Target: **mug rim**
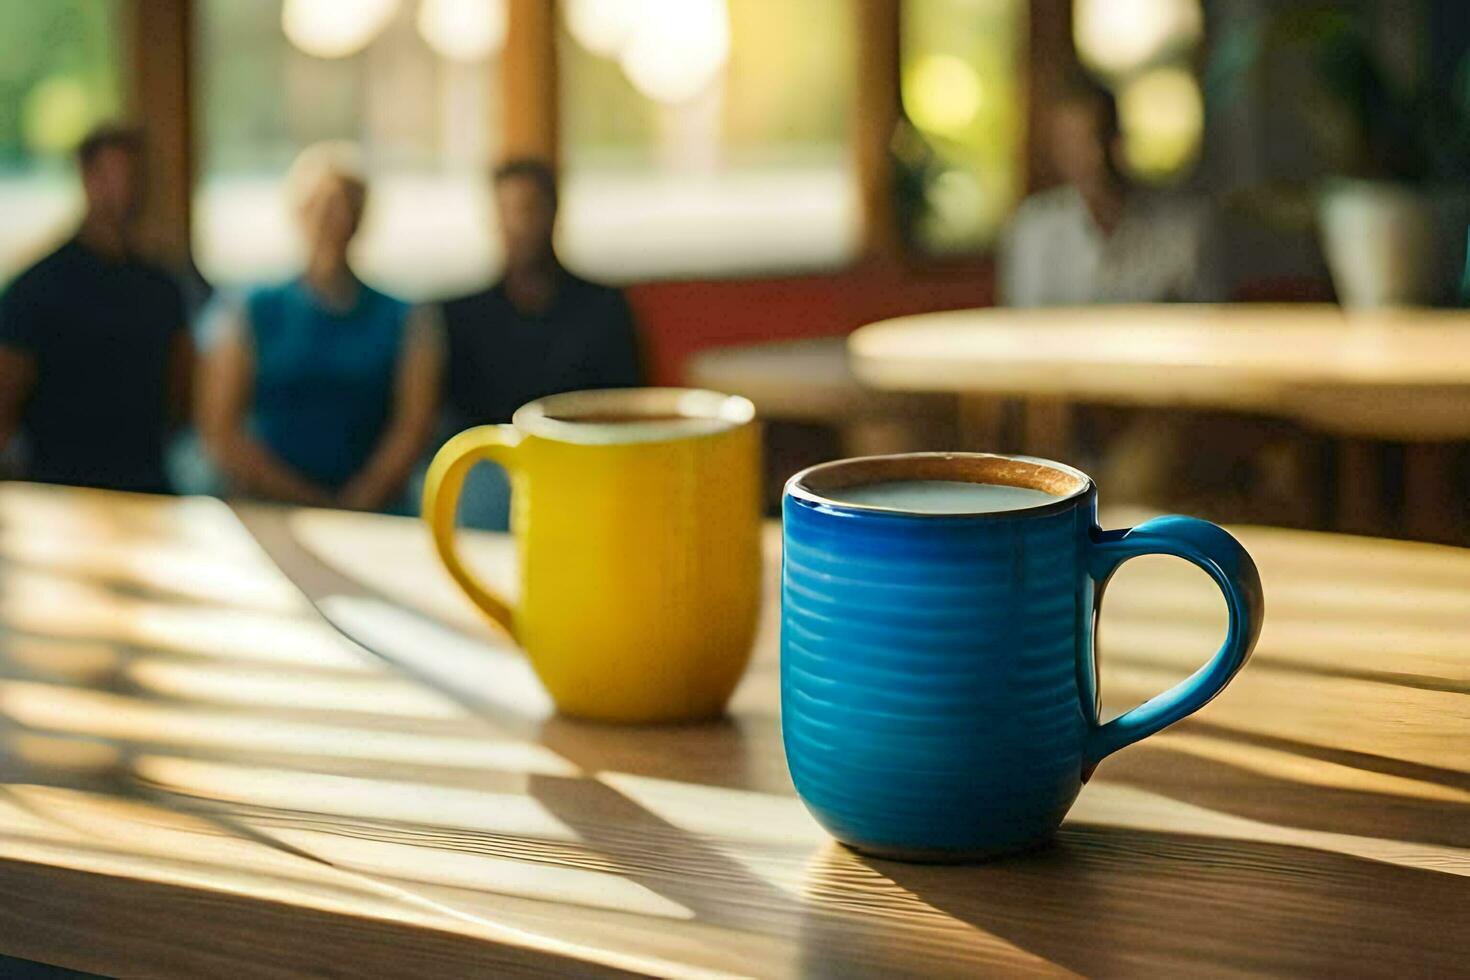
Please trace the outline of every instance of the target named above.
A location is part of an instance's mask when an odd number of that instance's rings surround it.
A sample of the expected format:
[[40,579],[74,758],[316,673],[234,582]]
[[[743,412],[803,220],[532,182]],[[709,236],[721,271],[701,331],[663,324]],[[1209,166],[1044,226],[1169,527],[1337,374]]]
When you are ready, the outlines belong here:
[[[928,520],[984,520],[1041,517],[1066,511],[1095,491],[1095,482],[1084,472],[1067,464],[1039,457],[1010,454],[938,451],[877,455],[839,459],[808,467],[791,476],[784,486],[784,495],[805,505],[842,512],[886,515]],[[1071,484],[1053,500],[995,511],[965,512],[929,512],[875,504],[852,502],[825,496],[821,487],[810,486],[811,478],[835,474],[851,469],[866,472],[867,478],[834,485],[826,489],[884,481],[873,479],[874,475],[888,476],[895,481],[910,479],[956,479],[952,476],[932,475],[947,468],[973,467],[990,465],[1016,480],[1031,478],[1029,482],[993,483],[989,484],[1054,492],[1045,483],[1055,485],[1059,480]],[[985,485],[985,481],[961,478],[956,481]],[[931,472],[923,476],[900,476],[926,470]],[[1043,476],[1039,471],[1046,471],[1052,476]]]
[[[710,436],[736,429],[755,420],[756,410],[750,399],[706,389],[674,387],[640,387],[593,389],[553,394],[532,401],[515,410],[510,423],[522,433],[559,442],[588,445],[619,445],[672,441]],[[576,414],[618,413],[679,416],[675,418],[611,423],[576,421]]]

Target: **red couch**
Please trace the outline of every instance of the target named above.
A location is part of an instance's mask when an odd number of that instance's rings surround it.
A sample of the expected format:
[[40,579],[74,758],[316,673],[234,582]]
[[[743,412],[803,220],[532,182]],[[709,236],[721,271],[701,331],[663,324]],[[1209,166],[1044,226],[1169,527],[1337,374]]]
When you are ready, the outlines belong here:
[[994,301],[994,269],[990,260],[977,259],[912,268],[894,264],[865,264],[830,273],[732,280],[695,280],[640,283],[627,291],[643,332],[652,384],[681,384],[685,359],[704,348],[844,334],[869,322],[907,314],[991,305]]

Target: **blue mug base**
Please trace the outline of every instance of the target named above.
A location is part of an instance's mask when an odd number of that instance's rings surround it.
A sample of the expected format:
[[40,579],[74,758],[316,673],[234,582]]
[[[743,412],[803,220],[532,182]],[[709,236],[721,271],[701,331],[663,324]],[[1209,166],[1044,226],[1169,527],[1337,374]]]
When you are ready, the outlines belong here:
[[1049,830],[1044,833],[1021,843],[989,848],[965,849],[900,847],[841,841],[844,846],[864,856],[907,863],[926,864],[980,864],[1041,849],[1051,843],[1055,835],[1055,830]]

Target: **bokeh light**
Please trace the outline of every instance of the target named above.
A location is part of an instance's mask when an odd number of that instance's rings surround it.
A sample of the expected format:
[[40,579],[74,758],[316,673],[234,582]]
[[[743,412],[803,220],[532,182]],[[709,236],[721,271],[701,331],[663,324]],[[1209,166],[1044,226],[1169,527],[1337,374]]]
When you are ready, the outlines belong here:
[[24,145],[32,152],[39,154],[59,154],[71,151],[98,119],[94,116],[88,87],[84,81],[72,75],[52,75],[34,86],[26,95],[21,107],[21,128]]
[[926,190],[926,199],[930,209],[928,233],[934,245],[941,249],[963,245],[978,215],[984,214],[987,209],[984,189],[973,172],[952,167],[940,173]]
[[915,179],[909,191],[922,188],[923,197],[912,213],[914,242],[925,255],[942,256],[972,254],[993,244],[1025,186],[1021,170],[1026,96],[1022,90],[1030,3],[1025,0],[928,0],[902,4],[900,32],[901,104],[921,144],[907,152],[906,169]]
[[1196,79],[1186,69],[1175,67],[1150,70],[1127,82],[1118,92],[1119,117],[1126,138],[1125,149],[1129,168],[1144,178],[1156,178],[1176,173],[1193,161],[1199,152],[1204,126],[1204,108],[1202,95]]
[[1074,38],[1079,56],[1089,66],[1105,74],[1120,75],[1139,70],[1169,52],[1198,44],[1203,30],[1202,16],[1198,0],[1076,0],[1074,11]]
[[674,104],[688,101],[704,92],[724,68],[729,58],[730,40],[729,16],[725,0],[647,0],[639,5],[637,22],[618,60],[629,80],[640,93],[659,102]]
[[983,92],[980,80],[973,66],[959,57],[946,54],[923,55],[904,76],[902,90],[904,108],[912,122],[923,130],[943,135],[952,135],[963,132],[975,121],[980,108]]
[[372,42],[389,22],[397,10],[399,0],[285,0],[282,7],[281,21],[284,34],[297,48],[307,54],[322,58],[341,58],[356,54]]
[[630,39],[639,21],[639,0],[566,0],[563,9],[567,29],[574,39],[591,53],[606,57],[617,57]]
[[421,0],[417,17],[418,30],[430,47],[441,56],[455,61],[470,62],[479,61],[500,50],[504,45],[508,24],[507,0]]

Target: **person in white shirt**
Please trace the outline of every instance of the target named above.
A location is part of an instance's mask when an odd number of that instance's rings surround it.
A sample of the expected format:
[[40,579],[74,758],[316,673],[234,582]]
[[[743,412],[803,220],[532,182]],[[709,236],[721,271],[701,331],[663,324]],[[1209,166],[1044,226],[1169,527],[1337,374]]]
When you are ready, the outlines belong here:
[[1080,82],[1066,92],[1053,112],[1049,134],[1053,164],[1066,183],[1031,196],[1021,204],[1002,242],[1000,252],[1000,291],[1003,304],[1022,307],[1090,305],[1100,303],[1188,302],[1222,301],[1227,297],[1207,208],[1198,202],[1133,186],[1121,170],[1123,146],[1116,103],[1110,91]]
[[[1230,297],[1214,222],[1204,202],[1134,186],[1122,170],[1123,144],[1116,103],[1110,91],[1089,82],[1077,82],[1063,95],[1053,113],[1048,134],[1053,164],[1066,183],[1030,196],[1021,205],[1000,245],[999,291],[1002,304],[1020,307],[1173,302],[1224,302]],[[1267,422],[1211,413],[1141,411],[1089,406],[1073,412],[1083,464],[1096,469],[1115,501],[1216,511],[1221,518],[1299,522],[1302,495],[1295,490],[1302,468],[1299,440]]]

